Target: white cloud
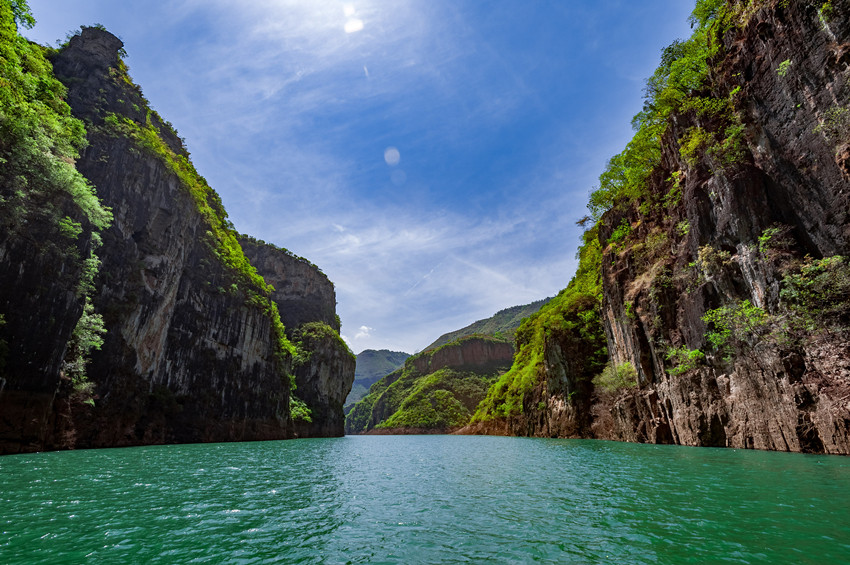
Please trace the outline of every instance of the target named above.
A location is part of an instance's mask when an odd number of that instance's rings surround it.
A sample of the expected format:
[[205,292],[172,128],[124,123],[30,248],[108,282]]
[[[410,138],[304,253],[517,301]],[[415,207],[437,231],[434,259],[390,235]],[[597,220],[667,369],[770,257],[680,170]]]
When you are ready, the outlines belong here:
[[374,328],[371,328],[367,326],[363,325],[364,326],[360,326],[359,331],[355,334],[354,339],[359,340],[368,338],[372,337],[371,334]]

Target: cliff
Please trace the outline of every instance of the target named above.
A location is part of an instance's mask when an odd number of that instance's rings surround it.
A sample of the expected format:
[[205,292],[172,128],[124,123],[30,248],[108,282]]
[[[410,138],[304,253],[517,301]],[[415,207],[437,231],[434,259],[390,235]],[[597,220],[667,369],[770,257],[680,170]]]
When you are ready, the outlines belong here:
[[[590,202],[592,228],[585,234],[580,271],[565,293],[578,296],[583,285],[589,299],[573,321],[547,304],[528,329],[545,334],[524,358],[518,355],[510,374],[529,374],[512,395],[493,387],[469,432],[591,437],[631,441],[850,454],[850,348],[850,267],[848,263],[848,222],[850,91],[850,9],[847,2],[725,2],[700,0],[693,14],[694,36],[665,49],[660,67],[648,82],[645,109],[635,118],[636,136],[623,152],[611,159]],[[600,351],[601,356],[588,368],[587,351]],[[567,387],[550,386],[557,375],[564,375]],[[592,347],[604,331],[604,350]]]
[[[717,99],[730,98],[743,132],[740,154],[727,163],[709,147],[690,156],[686,144],[697,128],[718,138],[729,125],[724,119],[691,111],[677,115],[665,135],[664,154],[648,191],[658,197],[674,188],[665,180],[675,174],[683,199],[668,219],[660,208],[641,215],[639,205],[611,211],[603,218],[602,239],[624,222],[634,229],[620,250],[608,245],[602,260],[604,325],[615,364],[630,363],[636,370],[639,386],[613,403],[613,437],[630,440],[809,452],[850,453],[850,348],[848,344],[848,263],[850,227],[847,108],[850,101],[850,23],[847,2],[832,2],[826,11],[810,4],[765,2],[748,13],[745,20],[722,35],[722,49],[711,72],[710,95]],[[634,242],[650,240],[653,230],[667,237],[670,247],[643,266],[634,261]]]
[[312,263],[287,251],[246,236],[240,236],[240,243],[244,253],[267,283],[274,288],[270,296],[277,306],[288,337],[295,345],[298,351],[293,368],[297,398],[305,404],[309,414],[294,420],[297,437],[331,437],[344,435],[344,417],[343,406],[354,381],[356,358],[339,335],[339,320],[336,314],[336,297],[333,283]]
[[[97,188],[97,197],[112,210],[113,224],[102,232],[101,266],[86,296],[74,295],[80,266],[63,267],[63,257],[30,252],[42,243],[29,243],[30,254],[17,242],[3,256],[10,266],[3,274],[21,273],[2,289],[6,321],[3,338],[9,345],[7,386],[0,390],[4,451],[182,442],[281,439],[299,434],[340,435],[342,428],[341,406],[353,378],[353,361],[346,347],[327,335],[291,340],[298,326],[308,322],[327,324],[331,335],[338,331],[332,284],[312,266],[271,249],[258,251],[256,259],[263,272],[283,284],[274,291],[246,257],[216,193],[193,168],[180,138],[149,106],[118,55],[122,42],[104,30],[86,28],[51,56],[55,75],[67,85],[67,101],[74,116],[85,123],[88,145],[76,161],[76,169]],[[69,335],[85,310],[87,297],[106,331],[99,349],[87,350],[92,360],[71,389],[62,360],[69,348]],[[92,227],[83,224],[72,259],[89,251]],[[27,334],[24,315],[50,321],[48,335],[34,323]],[[40,231],[30,229],[15,242],[40,241]],[[298,386],[307,398],[290,394]],[[28,374],[17,369],[21,363],[28,364]],[[281,317],[294,324],[286,331]],[[26,300],[40,305],[29,310]],[[27,360],[39,357],[39,366]],[[312,354],[313,364],[302,361]]]
[[347,433],[383,432],[418,433],[442,433],[465,425],[490,385],[500,373],[509,367],[513,356],[513,347],[509,342],[488,336],[470,336],[457,340],[433,350],[426,351],[408,358],[403,367],[389,374],[372,385],[367,395],[353,406],[346,417],[345,428]]

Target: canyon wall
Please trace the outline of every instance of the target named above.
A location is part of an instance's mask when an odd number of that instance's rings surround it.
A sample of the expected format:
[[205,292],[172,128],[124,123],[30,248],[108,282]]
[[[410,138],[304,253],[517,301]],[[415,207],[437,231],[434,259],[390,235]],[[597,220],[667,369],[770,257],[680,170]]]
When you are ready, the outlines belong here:
[[298,355],[293,368],[297,397],[305,403],[310,412],[309,419],[295,419],[295,432],[298,437],[328,437],[344,435],[344,417],[343,406],[354,381],[356,358],[339,335],[339,320],[336,314],[336,297],[333,284],[320,269],[305,259],[272,245],[242,235],[240,242],[245,254],[268,284],[275,288],[270,295],[277,306],[288,337],[302,353]]
[[585,234],[578,273],[569,287],[519,329],[514,367],[493,386],[465,432],[602,439],[824,453],[850,454],[850,101],[850,2],[739,1],[697,3],[694,38],[673,43],[662,55],[662,65],[648,82],[645,109],[635,119],[637,134],[624,152],[611,160],[590,200],[591,227]]
[[[94,185],[102,202],[112,210],[113,222],[102,234],[101,263],[91,300],[106,330],[101,348],[92,352],[83,394],[76,394],[63,382],[61,361],[69,335],[84,307],[65,280],[78,276],[48,254],[26,256],[23,242],[4,248],[5,274],[17,273],[2,297],[26,308],[28,292],[41,306],[24,311],[40,320],[25,333],[26,321],[9,315],[5,335],[12,364],[30,364],[26,374],[12,366],[14,374],[24,376],[31,391],[11,382],[1,389],[4,452],[160,443],[281,439],[303,435],[341,435],[342,403],[353,381],[353,357],[339,338],[332,283],[313,266],[272,249],[257,254],[258,267],[275,282],[276,290],[269,287],[245,255],[217,195],[192,167],[181,139],[148,105],[139,88],[131,81],[118,54],[123,44],[116,37],[100,29],[86,28],[51,57],[56,76],[68,87],[67,100],[74,115],[85,122],[89,142],[75,166]],[[292,343],[294,331],[307,322],[326,324],[329,333]],[[310,425],[305,427],[295,406],[308,402]],[[26,237],[38,239],[40,232],[30,231]],[[293,396],[299,387],[305,398]]]
[[[734,163],[725,165],[707,150],[692,158],[683,157],[682,141],[696,126],[711,131],[721,125],[694,112],[678,115],[666,133],[661,168],[654,175],[651,190],[658,194],[670,190],[669,176],[678,176],[683,201],[669,217],[662,212],[641,214],[637,207],[605,215],[599,239],[606,241],[623,221],[634,228],[634,243],[665,235],[669,248],[643,266],[635,259],[636,243],[621,248],[607,247],[602,260],[604,325],[614,363],[629,362],[636,370],[639,387],[613,401],[611,436],[624,440],[850,454],[850,348],[847,339],[847,311],[820,321],[830,327],[794,328],[786,297],[792,281],[820,258],[850,255],[850,180],[847,108],[850,101],[850,13],[845,2],[834,2],[828,14],[809,3],[764,3],[749,15],[745,24],[723,36],[723,55],[711,78],[711,94],[718,98],[733,96],[735,110],[744,128],[745,150]],[[705,337],[721,323],[734,327],[730,343],[720,350],[712,350]],[[704,361],[677,369],[674,350],[706,352]],[[845,290],[830,300],[846,301],[846,268],[837,267],[826,276]],[[703,320],[711,311],[726,316],[726,320]]]

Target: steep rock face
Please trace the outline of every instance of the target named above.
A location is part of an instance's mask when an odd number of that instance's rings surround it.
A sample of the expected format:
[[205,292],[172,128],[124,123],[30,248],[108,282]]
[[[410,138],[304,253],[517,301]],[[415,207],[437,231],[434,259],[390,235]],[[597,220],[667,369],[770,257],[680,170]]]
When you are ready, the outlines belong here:
[[302,419],[294,421],[297,437],[328,437],[344,435],[344,418],[343,405],[354,380],[356,358],[339,336],[339,323],[335,312],[336,300],[333,284],[316,266],[283,250],[244,236],[239,239],[245,254],[268,284],[274,287],[271,297],[277,305],[288,336],[305,352],[306,360],[300,360],[293,368],[296,385],[295,395],[310,409],[310,421]]
[[[91,230],[75,243],[64,243],[52,220],[31,218],[24,232],[5,222],[0,231],[0,286],[3,290],[0,311],[4,323],[0,324],[0,453],[36,450],[44,444],[51,423],[54,400],[62,382],[60,375],[68,341],[83,310],[83,302],[77,291],[82,270],[79,257],[89,255]],[[85,221],[69,202],[65,204],[66,214],[77,221]]]
[[110,214],[99,203],[90,185],[72,166],[84,141],[82,123],[72,117],[64,100],[64,87],[55,79],[44,49],[19,37],[13,5],[0,2],[0,71],[2,86],[0,100],[0,453],[38,450],[45,444],[56,417],[63,417],[53,411],[54,402],[69,406],[76,389],[83,331],[93,319],[87,297],[96,263],[91,254],[99,244],[99,233],[109,222]]
[[450,368],[460,370],[466,370],[472,368],[485,371],[492,367],[500,367],[511,362],[513,355],[513,347],[511,343],[503,341],[498,341],[477,337],[472,337],[460,340],[456,343],[433,350],[427,351],[420,355],[412,357],[410,361],[419,373],[423,374],[432,373],[443,368]]
[[325,326],[317,330],[308,324],[296,332],[297,341],[304,350],[309,351],[309,358],[295,366],[296,389],[295,393],[299,399],[303,400],[311,412],[309,421],[295,420],[295,429],[297,437],[335,437],[344,435],[345,416],[343,406],[354,380],[356,358],[337,334]]
[[187,156],[178,139],[154,114],[146,114],[146,105],[136,87],[123,75],[117,53],[122,43],[108,32],[87,28],[54,58],[55,73],[69,86],[68,100],[76,116],[86,119],[90,143],[77,167],[95,185],[102,200],[114,210],[114,224],[105,234],[95,306],[103,314],[107,330],[105,345],[93,357],[88,376],[95,383],[96,403],[58,424],[49,447],[92,447],[156,443],[268,439],[290,437],[288,359],[281,352],[267,307],[249,296],[257,293],[220,260],[207,222],[185,184],[162,159],[138,146],[137,142],[109,128],[104,119],[109,113],[159,125],[166,142],[177,155]]
[[[617,249],[609,245],[603,258],[603,317],[610,350],[616,363],[631,362],[636,369],[640,388],[613,401],[610,426],[603,436],[623,440],[850,454],[850,349],[845,332],[815,332],[797,340],[777,337],[778,323],[772,330],[739,332],[747,342],[730,356],[707,347],[706,334],[712,329],[702,319],[705,313],[747,301],[778,320],[788,319],[780,295],[785,279],[808,254],[816,258],[850,254],[848,143],[846,116],[850,94],[850,12],[846,2],[834,2],[828,19],[806,3],[765,2],[742,27],[724,36],[725,56],[712,79],[713,95],[722,98],[735,91],[735,109],[745,127],[746,152],[731,166],[723,166],[708,151],[692,161],[684,158],[679,149],[690,128],[697,126],[710,130],[715,124],[694,114],[678,115],[665,140],[661,169],[653,175],[651,190],[660,195],[670,190],[670,175],[678,173],[684,202],[671,217],[640,215],[636,209],[606,213],[599,240],[608,242],[617,226],[629,224],[637,241],[668,241],[666,249],[651,266],[641,265],[634,248]],[[706,351],[705,361],[680,373],[669,358],[672,348]]]
[[268,284],[275,288],[271,296],[278,306],[282,323],[288,328],[295,328],[309,322],[321,322],[340,332],[339,321],[336,315],[336,297],[333,283],[328,278],[319,268],[302,258],[295,256],[287,251],[246,236],[241,236],[239,242],[246,256]]

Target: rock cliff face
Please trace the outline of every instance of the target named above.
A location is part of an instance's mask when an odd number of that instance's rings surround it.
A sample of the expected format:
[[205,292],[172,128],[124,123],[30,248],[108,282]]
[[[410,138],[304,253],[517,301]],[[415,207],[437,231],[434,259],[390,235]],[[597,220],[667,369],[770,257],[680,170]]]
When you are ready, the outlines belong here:
[[311,413],[308,420],[295,419],[295,432],[298,437],[328,437],[344,435],[344,417],[343,406],[354,380],[356,358],[339,336],[339,322],[335,312],[336,302],[334,285],[315,265],[286,251],[244,236],[239,240],[245,254],[268,284],[274,287],[271,297],[277,305],[288,336],[303,353],[294,367],[297,397],[305,402]]
[[459,370],[478,370],[482,372],[488,372],[496,368],[503,367],[511,362],[513,355],[513,347],[511,343],[472,336],[433,350],[427,351],[413,357],[405,363],[411,363],[416,370],[423,374],[432,373],[444,368],[449,368]]
[[[602,297],[578,309],[582,320],[600,316],[610,362],[602,376],[590,379],[602,366],[588,360],[598,352],[586,327],[548,305],[517,342],[520,352],[509,375],[533,384],[520,393],[521,407],[511,399],[509,386],[494,385],[467,432],[612,439],[628,441],[850,454],[850,85],[850,2],[731,1],[724,3],[698,2],[702,17],[714,17],[702,44],[674,43],[661,58],[666,74],[656,74],[648,89],[654,91],[637,123],[663,132],[659,146],[650,132],[610,163],[606,187],[617,195],[602,206],[606,194],[600,192],[601,221],[587,233],[581,264],[595,272],[602,289],[586,295]],[[676,60],[688,61],[692,78],[700,65],[696,52],[708,53],[705,78],[688,84],[679,66],[676,86],[664,92]],[[627,175],[642,176],[640,158],[654,163],[637,187]],[[526,352],[531,330],[546,336]],[[581,265],[574,283],[591,287]],[[656,109],[664,104],[676,108],[667,115]]]
[[[780,322],[789,318],[781,293],[805,255],[817,258],[849,255],[850,245],[847,107],[850,100],[850,13],[845,2],[834,2],[827,15],[805,2],[766,2],[751,14],[745,25],[723,36],[723,57],[712,79],[712,93],[720,98],[734,91],[736,110],[745,128],[746,151],[736,164],[721,169],[708,151],[689,161],[679,148],[689,128],[715,126],[694,114],[678,115],[665,140],[661,169],[654,175],[652,190],[659,194],[670,189],[664,179],[679,174],[683,198],[678,220],[688,227],[685,237],[675,237],[675,222],[658,215],[640,218],[636,209],[606,215],[601,233],[603,241],[625,220],[644,241],[665,230],[671,243],[669,251],[642,273],[631,252],[608,249],[603,257],[603,317],[611,353],[616,363],[630,362],[637,370],[639,389],[616,400],[613,406],[613,437],[627,440],[811,452],[850,453],[850,352],[845,331],[808,331],[794,339],[776,323],[760,328],[736,328],[737,338],[746,341],[730,355],[708,349],[705,335],[713,328],[702,319],[711,310],[740,317],[744,299]],[[706,350],[705,362],[681,373],[671,365],[670,349]],[[846,328],[845,312],[834,321]],[[834,283],[847,274],[836,270]]]
[[[68,341],[83,310],[83,301],[76,291],[83,270],[78,257],[88,255],[91,250],[91,231],[73,247],[73,252],[69,252],[53,222],[47,219],[31,218],[24,227],[5,222],[0,231],[0,286],[3,290],[0,300],[0,314],[3,318],[0,328],[0,441],[0,452],[36,449],[41,445],[51,423],[54,401],[61,384],[60,373]],[[78,221],[85,219],[67,201],[64,214]]]
[[[31,325],[32,336],[17,330],[27,322],[11,316],[4,329],[18,332],[10,339],[12,363],[27,365],[26,390],[11,382],[0,393],[7,451],[133,445],[157,443],[283,439],[297,435],[341,435],[343,402],[353,380],[353,356],[339,340],[333,286],[315,267],[271,248],[253,248],[257,265],[277,286],[274,296],[244,254],[217,196],[193,169],[181,141],[171,127],[150,110],[119,58],[120,40],[100,29],[86,28],[52,58],[55,73],[68,87],[67,99],[75,116],[85,120],[89,143],[76,168],[95,185],[102,201],[113,210],[114,222],[103,234],[102,261],[92,301],[102,315],[107,332],[102,349],[93,353],[87,376],[93,387],[93,404],[74,401],[57,391],[62,351],[83,308],[71,285],[58,283],[79,276],[48,254],[33,260],[21,244],[3,247],[3,281],[22,289],[19,295],[4,292],[4,300],[18,300],[27,316],[55,320],[48,328]],[[291,416],[291,387],[296,383],[312,413],[312,425],[296,429]],[[287,320],[289,338],[306,322],[327,324],[326,334],[301,336],[297,355],[279,318]],[[293,368],[293,357],[311,359]],[[41,303],[28,311],[27,302]]]

